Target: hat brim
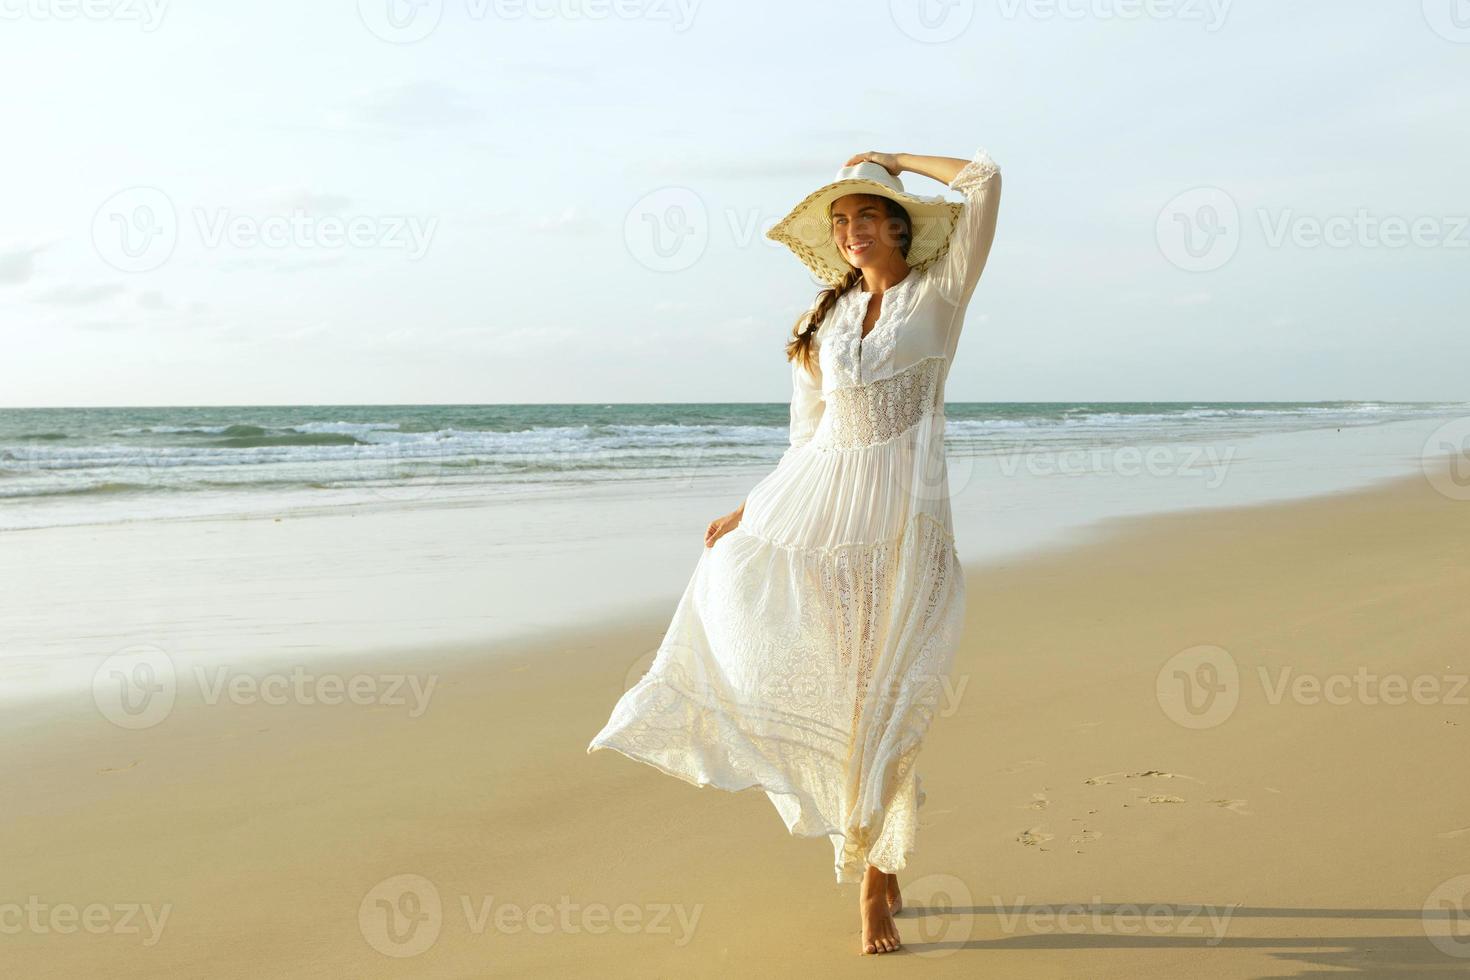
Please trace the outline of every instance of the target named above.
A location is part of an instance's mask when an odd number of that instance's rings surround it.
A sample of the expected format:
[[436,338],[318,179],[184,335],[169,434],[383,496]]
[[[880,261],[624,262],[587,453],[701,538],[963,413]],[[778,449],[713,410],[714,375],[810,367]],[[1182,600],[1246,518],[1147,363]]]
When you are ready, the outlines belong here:
[[885,197],[900,203],[910,215],[912,234],[907,260],[911,268],[922,271],[946,254],[964,204],[939,197],[927,197],[895,191],[882,183],[864,178],[847,178],[827,184],[808,195],[766,233],[766,238],[786,245],[817,279],[830,285],[837,285],[853,268],[842,256],[832,238],[827,211],[828,205],[842,196],[859,193]]

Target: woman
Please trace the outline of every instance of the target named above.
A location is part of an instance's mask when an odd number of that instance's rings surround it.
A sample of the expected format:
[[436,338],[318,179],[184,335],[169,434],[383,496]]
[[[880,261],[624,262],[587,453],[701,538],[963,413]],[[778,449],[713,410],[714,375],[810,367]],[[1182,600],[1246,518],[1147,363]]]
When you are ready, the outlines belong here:
[[[793,375],[789,449],[736,510],[709,523],[701,556],[648,673],[624,695],[587,751],[608,747],[699,786],[764,789],[792,834],[831,839],[838,883],[859,881],[862,951],[879,954],[900,948],[893,916],[902,906],[896,875],[912,853],[922,789],[913,765],[948,676],[964,615],[964,581],[953,538],[944,450],[944,386],[969,302],[993,242],[1001,184],[998,167],[982,149],[972,159],[866,152],[853,156],[833,181],[809,195],[766,235],[787,245],[827,287],[797,322],[787,348]],[[904,170],[928,176],[964,194],[964,203],[906,193],[897,177]]]

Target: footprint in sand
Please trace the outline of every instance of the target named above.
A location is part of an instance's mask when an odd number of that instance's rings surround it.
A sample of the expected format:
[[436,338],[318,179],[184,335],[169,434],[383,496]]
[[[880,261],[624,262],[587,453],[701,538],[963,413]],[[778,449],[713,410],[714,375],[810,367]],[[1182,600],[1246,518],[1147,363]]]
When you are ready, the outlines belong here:
[[1028,759],[1016,763],[999,771],[1003,774],[1013,774],[1022,772],[1046,765],[1044,761],[1037,759]]
[[1202,781],[1190,776],[1151,769],[1139,772],[1128,773],[1126,778],[1156,777],[1174,779],[1183,779],[1198,782]]
[[123,767],[105,767],[95,770],[99,774],[109,774],[122,772],[130,770],[139,765],[139,760],[135,760],[128,765]]
[[1045,843],[1054,839],[1054,835],[1044,831],[1039,827],[1035,827],[1022,832],[1016,838],[1018,842],[1025,846],[1036,846]]
[[1182,803],[1187,802],[1182,798],[1177,796],[1167,795],[1153,795],[1145,798],[1148,803]]
[[1435,837],[1448,839],[1464,835],[1470,832],[1470,827],[1439,833]]
[[1034,810],[1045,810],[1049,805],[1049,800],[1044,793],[1032,793],[1033,798],[1031,802],[1020,806],[1019,808]]
[[1070,842],[1077,844],[1089,843],[1098,839],[1102,836],[1099,832],[1084,829],[1079,833],[1069,837]]
[[1111,784],[1114,777],[1122,777],[1126,779],[1152,777],[1174,779],[1184,779],[1196,782],[1202,782],[1194,777],[1151,769],[1137,772],[1120,771],[1107,773],[1084,780],[1085,785],[1104,785]]
[[1245,809],[1248,801],[1244,800],[1230,799],[1214,799],[1207,802],[1226,809],[1241,815],[1253,815],[1251,812]]

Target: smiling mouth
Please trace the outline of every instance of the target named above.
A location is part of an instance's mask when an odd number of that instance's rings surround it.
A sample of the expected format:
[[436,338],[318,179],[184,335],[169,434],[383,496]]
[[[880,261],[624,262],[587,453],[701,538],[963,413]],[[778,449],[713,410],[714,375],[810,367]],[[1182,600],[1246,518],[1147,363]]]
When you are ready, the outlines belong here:
[[864,253],[870,248],[873,243],[869,241],[850,243],[847,247],[848,253],[859,255]]

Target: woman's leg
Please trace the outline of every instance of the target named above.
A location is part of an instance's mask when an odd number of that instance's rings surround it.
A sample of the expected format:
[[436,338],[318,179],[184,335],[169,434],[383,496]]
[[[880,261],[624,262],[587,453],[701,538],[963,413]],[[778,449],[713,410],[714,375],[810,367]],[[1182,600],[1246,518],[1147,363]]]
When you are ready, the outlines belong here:
[[899,938],[890,905],[892,895],[897,895],[896,876],[886,874],[869,864],[866,869],[861,885],[859,899],[863,953],[884,953],[896,950],[900,947]]

